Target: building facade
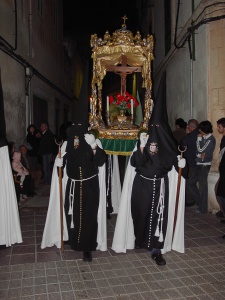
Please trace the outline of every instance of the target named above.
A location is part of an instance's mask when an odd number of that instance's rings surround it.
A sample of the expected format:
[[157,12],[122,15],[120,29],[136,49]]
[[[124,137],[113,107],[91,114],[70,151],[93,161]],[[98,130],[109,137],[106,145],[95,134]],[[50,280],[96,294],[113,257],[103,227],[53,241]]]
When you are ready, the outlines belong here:
[[48,121],[51,129],[56,135],[60,125],[64,122],[71,120],[71,109],[73,102],[73,78],[72,65],[70,59],[64,46],[63,33],[63,0],[58,0],[46,1],[40,0],[36,1],[28,0],[2,0],[0,3],[0,65],[4,98],[4,104],[7,134],[8,140],[15,142],[17,146],[23,143],[26,133],[26,129],[29,124],[34,123],[38,128],[42,121]]
[[153,73],[154,89],[157,90],[162,73],[166,70],[167,78],[167,107],[170,125],[173,129],[176,118],[181,117],[187,121],[191,118],[195,118],[200,122],[204,120],[208,120],[212,122],[217,144],[209,176],[209,204],[210,210],[219,209],[214,194],[214,186],[218,176],[218,159],[219,145],[221,137],[216,130],[216,121],[220,118],[225,116],[225,61],[224,57],[225,49],[225,3],[212,0],[194,0],[190,1],[170,0],[149,0],[145,1],[138,1],[144,3],[140,15],[142,15],[141,24],[142,30],[145,34],[150,33],[154,35],[155,39],[155,58],[153,62]]

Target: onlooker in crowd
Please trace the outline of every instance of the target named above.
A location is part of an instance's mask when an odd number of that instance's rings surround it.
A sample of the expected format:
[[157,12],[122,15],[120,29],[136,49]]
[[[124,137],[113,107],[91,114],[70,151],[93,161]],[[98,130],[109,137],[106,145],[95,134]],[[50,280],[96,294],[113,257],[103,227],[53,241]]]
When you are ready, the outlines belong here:
[[33,167],[37,169],[38,168],[40,168],[41,163],[41,159],[39,155],[38,156],[38,151],[39,147],[41,134],[39,130],[37,130],[35,125],[34,124],[30,124],[27,129],[27,131],[26,140],[29,146],[27,150],[28,150],[28,154],[30,157],[31,158]]
[[199,133],[197,139],[197,144],[196,142],[197,147],[196,160],[198,173],[199,187],[199,198],[196,203],[199,207],[194,211],[197,213],[208,213],[208,174],[211,166],[211,162],[213,158],[213,153],[215,149],[216,143],[215,137],[212,134],[213,131],[211,122],[207,120],[201,122],[198,127],[199,129]]
[[[222,138],[220,143],[219,162],[219,178],[215,186],[215,188],[216,198],[220,207],[220,211],[215,215],[225,217],[225,153],[224,155],[225,149],[225,118],[220,118],[217,122],[217,130],[221,135],[222,133]],[[221,220],[222,223],[225,223],[225,220]]]
[[37,189],[40,183],[41,178],[42,176],[42,172],[37,166],[37,164],[33,164],[34,160],[28,154],[28,150],[26,146],[27,145],[21,145],[19,148],[20,153],[21,151],[21,162],[26,169],[28,170],[31,175],[35,185],[36,190]]
[[187,128],[187,135],[181,139],[180,144],[181,148],[186,147],[186,149],[184,153],[183,152],[183,157],[186,158],[187,165],[188,169],[188,177],[186,181],[186,187],[185,204],[186,206],[190,206],[194,205],[198,202],[199,196],[199,191],[197,186],[198,180],[198,175],[196,163],[196,147],[197,137],[199,133],[198,128],[198,121],[195,119],[191,119],[188,121]]
[[[35,195],[35,191],[34,182],[29,172],[23,165],[21,162],[21,153],[17,151],[15,151],[13,155],[13,159],[12,164],[13,174],[17,175],[16,176],[16,181],[20,180],[20,193],[22,196],[21,200],[27,199],[27,197],[32,197]],[[21,182],[21,178],[22,176],[22,180]]]
[[44,174],[43,183],[50,184],[51,184],[52,169],[52,165],[54,158],[56,146],[53,134],[49,128],[49,126],[48,122],[42,122],[40,126],[41,135],[39,148],[38,150],[38,154],[42,156],[42,160],[43,170]]
[[172,132],[174,137],[178,144],[179,146],[180,144],[180,142],[183,137],[186,136],[187,133],[186,132],[187,123],[181,118],[177,118],[179,119],[176,119],[175,124],[176,129]]
[[25,179],[25,176],[29,175],[29,171],[25,168],[21,162],[21,153],[16,151],[15,151],[13,155],[13,159],[12,166],[13,170],[16,172],[16,176],[19,176],[20,178],[20,184],[22,190],[23,188],[23,183]]

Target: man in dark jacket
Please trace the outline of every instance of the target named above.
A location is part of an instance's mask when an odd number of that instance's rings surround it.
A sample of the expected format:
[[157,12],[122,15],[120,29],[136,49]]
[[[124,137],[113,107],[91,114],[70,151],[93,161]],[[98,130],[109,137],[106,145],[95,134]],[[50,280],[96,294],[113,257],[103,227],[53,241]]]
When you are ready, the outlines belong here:
[[[225,154],[224,156],[225,148],[225,118],[222,118],[217,121],[217,130],[221,135],[222,133],[222,138],[220,143],[219,162],[219,178],[216,184],[215,189],[216,194],[216,198],[219,204],[222,214],[223,217],[225,217],[225,170]],[[225,223],[225,220],[221,220],[222,223]]]
[[49,184],[51,184],[52,168],[52,162],[56,144],[55,143],[53,134],[49,128],[49,124],[47,122],[43,122],[40,126],[40,130],[42,134],[41,136],[38,154],[42,156],[42,160],[44,175],[44,183]]
[[188,169],[188,177],[186,181],[186,190],[185,205],[187,206],[191,206],[196,204],[194,203],[198,203],[199,195],[199,191],[197,186],[198,178],[198,173],[196,165],[196,145],[197,137],[199,133],[198,128],[198,121],[195,119],[191,119],[188,121],[187,128],[188,134],[184,137],[181,140],[180,144],[181,148],[183,147],[187,147],[185,152],[183,153],[183,157],[186,158],[186,161]]

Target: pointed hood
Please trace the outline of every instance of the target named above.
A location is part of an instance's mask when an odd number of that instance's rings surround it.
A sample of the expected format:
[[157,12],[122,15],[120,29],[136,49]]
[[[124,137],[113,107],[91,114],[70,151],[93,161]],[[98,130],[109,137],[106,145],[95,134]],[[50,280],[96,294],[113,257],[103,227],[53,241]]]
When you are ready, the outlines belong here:
[[69,129],[68,136],[67,152],[74,149],[74,136],[78,136],[80,142],[84,141],[84,134],[88,132],[88,125],[89,111],[88,113],[89,107],[89,64],[87,61],[85,68],[82,84],[79,99],[77,104],[75,108],[74,120],[73,123]]
[[176,143],[173,137],[171,128],[168,122],[167,110],[166,105],[166,73],[164,72],[161,79],[157,94],[154,105],[153,110],[148,126],[148,131],[149,137],[146,146],[148,152],[152,161],[152,176],[156,175],[158,179],[161,178],[171,170],[173,165],[177,163],[177,155],[179,154]]
[[4,109],[4,105],[3,92],[1,78],[1,69],[0,72],[0,147],[6,146],[8,143],[7,144],[6,133],[6,127],[5,120]]

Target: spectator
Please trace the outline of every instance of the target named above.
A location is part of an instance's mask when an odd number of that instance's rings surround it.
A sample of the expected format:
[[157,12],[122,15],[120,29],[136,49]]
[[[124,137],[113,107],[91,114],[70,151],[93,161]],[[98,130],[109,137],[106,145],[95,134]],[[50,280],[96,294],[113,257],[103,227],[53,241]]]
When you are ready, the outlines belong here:
[[[215,215],[225,217],[225,153],[224,155],[225,149],[225,118],[222,118],[217,121],[217,130],[221,135],[222,133],[222,138],[220,143],[219,162],[219,178],[215,186],[215,188],[216,198],[220,207],[220,214],[219,212]],[[225,220],[221,220],[222,223],[225,223]]]
[[[22,196],[20,200],[24,200],[28,198],[28,197],[32,197],[35,195],[34,184],[33,180],[29,172],[23,165],[21,162],[21,153],[16,151],[15,151],[13,155],[13,159],[12,166],[13,172],[16,176],[16,181],[20,180],[20,193]],[[22,176],[22,180],[21,178]]]
[[13,155],[13,158],[12,167],[15,172],[17,172],[16,175],[20,177],[20,184],[22,190],[23,188],[23,183],[25,179],[25,176],[29,175],[29,171],[22,165],[21,160],[21,153],[15,151]]
[[208,213],[208,174],[211,166],[211,162],[213,158],[213,153],[215,149],[216,143],[215,137],[212,134],[213,130],[212,129],[212,125],[210,121],[206,120],[207,121],[202,121],[199,125],[199,133],[197,139],[197,150],[196,159],[198,175],[199,185],[199,197],[196,203],[199,207],[194,211],[197,213]]
[[42,122],[40,126],[41,135],[39,148],[38,153],[38,154],[42,156],[42,163],[44,175],[43,182],[41,183],[49,184],[50,186],[51,182],[52,170],[52,164],[55,153],[56,146],[53,134],[49,128],[49,126],[48,122]]
[[186,186],[185,203],[186,207],[194,205],[198,202],[199,196],[199,191],[197,186],[198,180],[198,175],[195,157],[196,159],[196,145],[197,137],[199,133],[198,128],[198,121],[195,119],[190,119],[188,122],[187,128],[187,132],[188,134],[181,139],[180,144],[181,148],[186,146],[186,151],[183,153],[183,157],[186,158],[187,165],[188,169],[188,177],[186,181]]
[[31,175],[34,182],[35,188],[36,189],[37,189],[40,183],[40,182],[42,175],[42,171],[38,168],[36,164],[33,165],[34,160],[28,155],[28,150],[26,146],[27,145],[22,145],[19,148],[20,153],[21,151],[21,162],[26,169],[28,170]]
[[176,129],[172,132],[174,137],[178,144],[179,146],[180,144],[180,142],[183,137],[186,136],[187,132],[186,134],[187,123],[181,118],[177,118],[179,119],[176,119],[175,124]]
[[41,159],[39,155],[38,156],[38,151],[39,147],[41,134],[39,130],[37,130],[35,125],[34,124],[30,124],[27,128],[27,131],[26,140],[29,146],[27,148],[29,157],[31,158],[33,167],[36,169],[38,168],[41,163]]

